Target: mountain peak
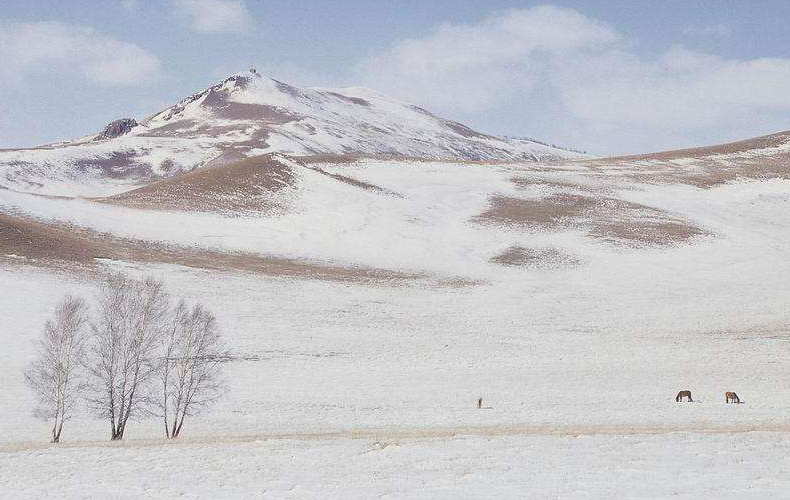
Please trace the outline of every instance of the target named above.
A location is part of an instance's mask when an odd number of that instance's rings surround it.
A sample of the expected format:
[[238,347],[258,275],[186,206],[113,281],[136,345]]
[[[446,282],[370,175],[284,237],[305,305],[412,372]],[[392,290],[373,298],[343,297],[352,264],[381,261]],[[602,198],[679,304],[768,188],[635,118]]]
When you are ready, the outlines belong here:
[[519,141],[482,134],[464,125],[437,116],[415,105],[397,100],[374,90],[363,87],[350,87],[338,89],[320,87],[306,88],[294,86],[263,75],[253,68],[249,71],[237,73],[202,91],[192,95],[145,121],[145,136],[184,136],[209,140],[224,136],[222,142],[236,149],[242,143],[257,153],[280,152],[299,155],[325,153],[369,155],[393,155],[439,159],[493,160],[534,160],[565,158],[579,155],[534,142]]
[[491,136],[476,131],[467,126],[435,115],[420,107],[394,99],[379,92],[362,87],[349,87],[340,89],[298,87],[266,76],[253,69],[236,73],[209,87],[184,98],[175,104],[139,122],[127,117],[111,122],[99,135],[38,149],[33,161],[27,154],[25,161],[31,168],[17,166],[14,152],[0,155],[0,165],[11,165],[14,170],[37,172],[24,189],[37,185],[36,175],[61,175],[65,178],[73,177],[75,171],[98,177],[106,177],[134,182],[166,177],[207,165],[215,165],[267,153],[282,153],[296,156],[328,154],[422,158],[432,160],[537,161],[580,157],[577,153],[530,141]]

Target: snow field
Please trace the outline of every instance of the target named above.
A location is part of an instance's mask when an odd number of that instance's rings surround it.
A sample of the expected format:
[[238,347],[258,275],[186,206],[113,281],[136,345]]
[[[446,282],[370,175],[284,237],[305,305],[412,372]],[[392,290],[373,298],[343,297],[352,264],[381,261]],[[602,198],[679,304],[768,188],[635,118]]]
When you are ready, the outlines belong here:
[[[784,428],[790,399],[785,334],[776,325],[759,322],[766,309],[745,314],[716,313],[718,307],[734,305],[733,294],[705,302],[705,307],[672,308],[695,295],[696,291],[674,298],[658,293],[654,298],[628,289],[620,302],[602,303],[597,297],[608,296],[613,290],[571,282],[568,289],[552,291],[548,282],[513,287],[513,283],[461,289],[379,287],[213,273],[170,266],[139,267],[111,266],[139,276],[146,274],[163,277],[173,292],[204,303],[216,313],[234,354],[254,359],[226,364],[229,392],[210,414],[188,423],[188,436],[258,434],[398,427],[405,428],[520,425],[547,428],[646,428],[662,430],[767,430]],[[76,290],[91,294],[85,283],[65,282],[39,271],[3,273],[3,282],[16,291],[15,299],[0,300],[0,313],[9,320],[3,336],[12,340],[3,354],[1,373],[8,396],[0,403],[2,441],[30,441],[46,436],[46,425],[34,422],[29,415],[31,400],[21,377],[22,368],[33,357],[33,340],[38,334],[44,317],[64,292]],[[82,416],[63,431],[66,440],[105,439],[105,423]],[[146,419],[129,428],[130,437],[156,437],[160,431],[157,419]],[[691,389],[698,404],[676,404],[673,397],[679,389]],[[724,405],[723,391],[735,390],[747,404]],[[473,408],[478,395],[494,409],[481,412]],[[647,315],[645,307],[659,299],[666,304]],[[702,326],[699,317],[709,318]]]
[[[351,284],[228,273],[180,267],[104,261],[105,269],[163,278],[173,293],[204,302],[216,315],[233,353],[252,359],[226,364],[227,395],[210,413],[187,422],[182,442],[162,444],[159,420],[148,417],[130,424],[127,443],[106,445],[107,424],[82,414],[64,427],[64,446],[47,447],[47,426],[30,417],[31,398],[21,378],[44,320],[64,292],[91,295],[90,279],[28,266],[18,259],[2,258],[0,270],[0,490],[14,497],[171,497],[383,498],[781,498],[788,487],[790,415],[790,270],[789,181],[771,180],[731,184],[707,190],[673,185],[627,185],[616,191],[619,197],[682,215],[714,234],[685,246],[635,249],[592,242],[582,231],[534,232],[469,224],[469,218],[485,208],[490,193],[543,197],[543,187],[520,191],[508,181],[513,174],[597,183],[580,172],[534,172],[514,167],[368,161],[324,168],[403,194],[401,199],[355,188],[301,168],[299,188],[286,194],[296,209],[274,218],[152,212],[0,191],[0,206],[45,220],[59,220],[125,237],[297,257],[481,280],[478,285],[461,287],[430,286],[420,282],[399,286]],[[581,266],[550,271],[495,266],[487,259],[512,244],[555,247],[582,258]],[[673,402],[679,389],[691,389],[697,404]],[[746,404],[725,405],[723,392],[736,391]],[[477,396],[493,409],[474,409]]]
[[73,448],[63,447],[0,454],[0,490],[14,498],[63,498],[108,497],[122,499],[196,498],[359,499],[377,498],[412,499],[628,498],[635,499],[678,498],[756,499],[781,498],[790,487],[789,435],[758,432],[733,435],[676,433],[653,435],[512,436],[508,437],[459,436],[447,439],[377,439],[265,440],[241,443],[174,443],[138,446],[133,444]]

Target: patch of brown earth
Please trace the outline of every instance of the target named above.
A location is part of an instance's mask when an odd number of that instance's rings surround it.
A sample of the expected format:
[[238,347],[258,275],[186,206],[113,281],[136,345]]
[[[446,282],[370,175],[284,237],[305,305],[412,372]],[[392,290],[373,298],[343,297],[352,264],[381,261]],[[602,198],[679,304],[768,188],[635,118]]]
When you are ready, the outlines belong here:
[[343,164],[356,162],[363,158],[361,155],[346,155],[326,153],[312,155],[300,156],[297,158],[306,164],[317,164],[324,163]]
[[344,101],[363,106],[370,106],[370,102],[364,99],[357,97],[348,96],[333,92],[325,92],[325,94]]
[[225,125],[217,125],[201,124],[188,132],[189,136],[194,137],[211,137],[215,138],[224,135],[236,135],[245,134],[245,126],[237,124]]
[[546,188],[553,191],[561,189],[570,189],[580,191],[590,191],[591,189],[587,186],[564,181],[552,180],[548,180],[539,178],[519,177],[513,177],[509,181],[521,189],[528,189],[533,187]]
[[202,102],[200,106],[210,109],[214,115],[220,118],[231,120],[252,120],[270,124],[281,124],[291,122],[299,118],[298,116],[284,109],[269,105],[236,102],[229,99],[229,94],[225,91],[211,89]]
[[103,253],[100,248],[101,242],[99,241],[92,245],[86,243],[73,228],[65,227],[60,230],[54,231],[39,222],[29,219],[0,212],[0,254],[22,256],[32,259],[53,260],[61,260],[77,262],[86,262],[91,259],[94,254],[99,256]]
[[278,161],[273,155],[262,155],[213,167],[205,167],[114,196],[98,200],[104,202],[126,206],[160,210],[191,210],[215,212],[222,211],[233,212],[256,211],[271,212],[282,208],[272,195],[283,189],[294,185],[295,179],[292,169],[287,165]]
[[379,282],[391,284],[403,284],[426,276],[372,268],[343,266],[313,261],[292,259],[247,253],[235,253],[212,250],[162,245],[154,242],[126,239],[64,224],[46,223],[28,217],[0,212],[0,258],[11,255],[27,258],[26,263],[52,267],[79,267],[91,269],[98,265],[95,259],[109,259],[129,262],[174,264],[202,269],[248,272],[271,276],[293,277],[345,282]]
[[291,96],[298,99],[305,97],[301,90],[296,87],[290,85],[279,81],[274,79],[272,79],[278,89],[278,90]]
[[490,259],[490,262],[506,266],[516,266],[529,267],[539,269],[554,269],[565,268],[575,266],[580,264],[581,260],[574,256],[552,247],[540,248],[531,248],[519,246],[511,246],[503,252]]
[[638,245],[670,245],[684,242],[694,237],[707,234],[699,228],[680,221],[651,220],[645,219],[643,220],[631,220],[623,221],[605,220],[594,223],[588,234],[593,237],[619,243],[628,242]]
[[102,175],[112,179],[150,179],[154,177],[152,169],[150,165],[136,162],[136,153],[133,151],[119,151],[111,153],[108,157],[100,157],[80,159],[74,161],[73,163],[77,170],[82,172],[99,171]]
[[489,208],[484,212],[473,218],[473,222],[484,223],[491,223],[501,225],[512,225],[543,228],[550,228],[562,225],[570,225],[599,205],[597,199],[584,196],[564,194],[555,194],[545,198],[529,199],[514,198],[500,195],[491,196],[489,200]]
[[460,123],[448,120],[440,120],[442,124],[452,130],[456,133],[464,137],[468,138],[472,137],[481,138],[489,138],[493,137],[476,131]]
[[381,187],[379,186],[346,176],[340,174],[332,173],[318,167],[311,167],[313,170],[331,178],[355,187],[391,196],[402,198],[401,194]]
[[143,133],[140,133],[139,136],[144,137],[180,137],[189,136],[190,131],[200,123],[195,120],[185,119],[183,120],[176,120],[154,128],[152,128]]
[[343,164],[352,163],[363,160],[370,160],[417,163],[444,163],[456,165],[462,165],[466,164],[473,165],[491,164],[491,162],[485,162],[469,160],[441,160],[397,154],[381,153],[377,154],[371,153],[367,153],[363,154],[351,151],[346,153],[324,153],[318,152],[305,155],[291,156],[307,165],[326,164]]
[[773,178],[790,179],[790,153],[783,153],[772,156],[760,158],[745,158],[731,161],[729,165],[706,165],[704,173],[687,175],[688,183],[701,188],[712,188],[738,179],[753,180],[764,180]]
[[680,243],[707,233],[690,222],[677,218],[666,212],[652,207],[613,198],[561,193],[542,198],[532,199],[515,198],[498,195],[490,197],[488,209],[471,220],[476,223],[542,230],[558,230],[576,228],[587,229],[588,236],[606,241],[638,246],[645,245],[671,245]]
[[452,278],[441,278],[436,281],[436,285],[440,287],[449,288],[467,288],[487,284],[488,282],[481,280],[475,280],[466,278],[458,277]]

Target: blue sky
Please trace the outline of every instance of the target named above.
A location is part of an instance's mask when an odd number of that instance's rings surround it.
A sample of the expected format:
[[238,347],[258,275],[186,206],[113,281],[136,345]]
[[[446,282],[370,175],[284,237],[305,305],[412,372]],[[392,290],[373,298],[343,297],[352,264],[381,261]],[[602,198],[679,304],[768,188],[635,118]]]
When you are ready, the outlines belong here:
[[627,153],[718,143],[790,128],[790,32],[785,25],[790,16],[790,2],[769,2],[605,1],[514,2],[510,1],[369,1],[179,0],[53,1],[4,0],[0,6],[0,147],[28,146],[97,132],[110,120],[123,116],[144,117],[232,73],[254,66],[270,76],[299,85],[344,86],[365,85],[412,102],[485,132],[532,137],[602,153]]

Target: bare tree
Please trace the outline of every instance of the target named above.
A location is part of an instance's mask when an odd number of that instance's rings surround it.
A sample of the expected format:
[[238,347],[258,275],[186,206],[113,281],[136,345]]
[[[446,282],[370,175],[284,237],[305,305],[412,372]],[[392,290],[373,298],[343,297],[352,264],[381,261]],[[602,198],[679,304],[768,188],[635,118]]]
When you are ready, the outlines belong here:
[[163,359],[160,375],[162,384],[159,405],[162,411],[165,433],[168,438],[174,438],[179,436],[186,417],[197,413],[219,397],[222,385],[220,363],[227,359],[227,353],[222,350],[221,338],[214,316],[200,304],[189,307],[183,300],[173,309],[171,324],[167,334],[163,339]]
[[99,417],[107,418],[111,426],[111,440],[122,439],[130,418],[145,413],[150,409],[152,401],[152,383],[159,368],[161,359],[159,351],[167,327],[169,308],[169,297],[162,282],[149,278],[143,281],[133,280],[123,275],[114,275],[100,285],[96,307],[96,317],[91,326],[91,343],[86,365],[91,376],[91,388],[88,402]]
[[40,418],[52,421],[52,443],[59,442],[64,422],[70,418],[74,406],[86,384],[81,370],[85,353],[85,343],[88,317],[87,307],[83,299],[67,295],[57,306],[52,317],[46,321],[42,338],[38,341],[38,356],[25,371],[25,379],[28,385],[36,394],[38,401],[35,413]]

